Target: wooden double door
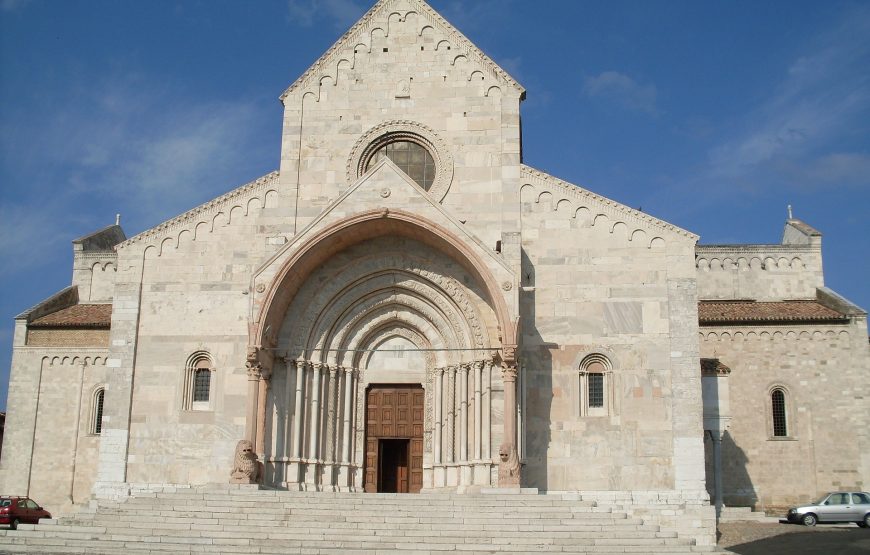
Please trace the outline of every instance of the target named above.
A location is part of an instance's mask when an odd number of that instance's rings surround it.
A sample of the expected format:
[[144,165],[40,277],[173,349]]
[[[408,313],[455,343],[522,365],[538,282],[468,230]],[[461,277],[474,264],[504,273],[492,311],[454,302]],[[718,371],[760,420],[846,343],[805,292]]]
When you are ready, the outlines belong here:
[[365,492],[417,493],[422,489],[423,463],[424,393],[422,386],[416,385],[371,385],[366,392],[366,442],[364,488]]

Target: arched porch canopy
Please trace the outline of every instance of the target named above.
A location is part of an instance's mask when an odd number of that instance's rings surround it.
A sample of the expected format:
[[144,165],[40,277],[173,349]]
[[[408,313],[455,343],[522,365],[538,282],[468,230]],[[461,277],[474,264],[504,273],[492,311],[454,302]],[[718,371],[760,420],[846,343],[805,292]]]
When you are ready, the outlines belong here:
[[251,328],[251,345],[274,348],[274,334],[278,333],[291,302],[310,274],[336,254],[358,243],[383,236],[400,236],[414,239],[447,255],[461,265],[473,277],[484,292],[497,320],[502,348],[516,346],[516,324],[512,321],[506,300],[497,280],[479,252],[482,248],[462,239],[442,226],[418,215],[401,210],[390,210],[383,208],[359,213],[340,220],[306,238],[281,265],[265,292]]

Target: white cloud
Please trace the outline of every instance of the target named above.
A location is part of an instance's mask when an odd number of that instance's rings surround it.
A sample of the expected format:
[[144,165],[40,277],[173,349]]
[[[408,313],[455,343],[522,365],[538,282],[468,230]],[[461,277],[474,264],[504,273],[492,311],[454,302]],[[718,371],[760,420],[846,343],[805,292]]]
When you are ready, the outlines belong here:
[[797,184],[854,184],[856,180],[870,181],[870,176],[859,177],[859,172],[869,154],[857,152],[841,153],[838,143],[854,134],[856,122],[866,122],[870,116],[870,74],[866,69],[870,54],[870,10],[864,9],[850,13],[838,27],[808,42],[814,50],[795,59],[783,73],[783,79],[764,102],[737,120],[736,132],[709,150],[709,177],[738,180],[768,187],[767,179],[780,177]]
[[[37,267],[40,262],[38,254],[53,245],[58,249],[79,235],[97,229],[96,220],[108,225],[117,211],[123,214],[128,234],[149,227],[276,168],[279,156],[275,146],[280,118],[271,99],[256,103],[210,99],[172,89],[161,83],[123,74],[100,80],[88,80],[89,86],[71,90],[53,111],[10,113],[0,134],[0,160],[6,168],[6,191],[0,211],[0,260],[15,260],[15,273]],[[271,123],[275,135],[264,136]],[[264,151],[262,142],[273,146]]]
[[0,11],[5,12],[11,12],[19,10],[24,8],[32,0],[0,0]]
[[586,76],[583,83],[582,92],[590,98],[603,98],[616,103],[629,110],[642,112],[652,115],[657,115],[656,101],[658,93],[654,84],[642,84],[629,76],[616,71],[606,71],[596,76]]
[[65,242],[69,244],[75,237],[61,233],[60,219],[64,214],[57,203],[50,201],[38,207],[9,204],[0,205],[0,260],[5,261],[0,266],[0,276],[8,275],[46,263],[45,254]]

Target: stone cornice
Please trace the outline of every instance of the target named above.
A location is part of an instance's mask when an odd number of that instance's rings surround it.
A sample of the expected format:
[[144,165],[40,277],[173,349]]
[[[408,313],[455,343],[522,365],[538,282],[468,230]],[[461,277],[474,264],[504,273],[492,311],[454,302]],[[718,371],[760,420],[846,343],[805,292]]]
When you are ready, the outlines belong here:
[[815,245],[773,244],[736,244],[732,245],[720,244],[713,245],[696,245],[696,254],[727,254],[742,253],[755,254],[769,252],[781,254],[782,253],[810,253],[820,251],[820,247]]
[[606,207],[619,216],[620,220],[628,220],[649,225],[697,241],[700,236],[674,225],[587,190],[579,186],[562,180],[551,175],[526,165],[521,164],[521,178],[530,180],[535,184],[550,187],[575,198],[584,200],[591,199]]
[[233,201],[248,194],[261,190],[277,182],[280,173],[276,170],[212,200],[198,206],[180,215],[132,237],[116,246],[116,249],[124,248],[140,242],[147,241],[166,236],[170,232],[198,220],[198,216],[211,213],[216,214]]
[[[280,95],[279,99],[283,102],[292,92],[301,87],[308,86],[315,77],[322,76],[326,70],[330,70],[338,62],[334,59],[339,56],[345,48],[351,48],[359,42],[369,43],[370,38],[360,39],[361,35],[370,34],[377,17],[385,13],[389,16],[390,10],[398,0],[379,0],[371,9],[333,44],[326,52]],[[452,42],[471,60],[486,68],[498,81],[508,84],[520,92],[522,97],[525,93],[524,88],[506,72],[480,50],[467,38],[425,2],[420,0],[405,0],[409,4],[416,7],[417,12],[431,23],[439,26]]]

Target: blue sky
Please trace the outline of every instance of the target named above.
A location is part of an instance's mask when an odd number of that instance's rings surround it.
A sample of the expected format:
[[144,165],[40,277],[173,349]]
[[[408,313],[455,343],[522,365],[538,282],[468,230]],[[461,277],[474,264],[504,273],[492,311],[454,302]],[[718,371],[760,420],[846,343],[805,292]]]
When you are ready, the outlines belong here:
[[[866,309],[870,306],[870,256],[870,3],[827,1],[615,1],[433,0],[430,4],[526,87],[528,96],[522,107],[525,163],[700,234],[702,243],[779,243],[788,203],[798,217],[822,231],[827,284]],[[371,5],[360,0],[200,1],[0,0],[0,375],[0,411],[5,406],[14,316],[71,283],[71,240],[113,222],[117,212],[129,237],[278,167],[282,107],[276,98]]]

